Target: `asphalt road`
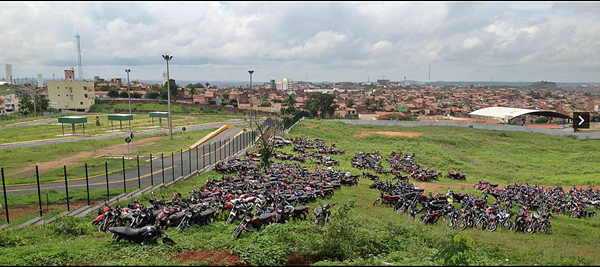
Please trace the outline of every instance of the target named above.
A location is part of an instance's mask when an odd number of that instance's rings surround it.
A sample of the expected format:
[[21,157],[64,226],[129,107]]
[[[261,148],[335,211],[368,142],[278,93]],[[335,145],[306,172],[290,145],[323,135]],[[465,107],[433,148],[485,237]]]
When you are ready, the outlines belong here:
[[[136,187],[145,188],[151,185],[155,186],[163,182],[167,183],[182,176],[188,175],[195,170],[203,168],[242,150],[247,146],[250,141],[250,132],[243,133],[238,135],[243,129],[238,128],[234,129],[227,129],[197,148],[173,156],[169,155],[164,155],[162,159],[160,155],[153,155],[152,164],[147,164],[127,170],[124,177],[122,172],[110,174],[94,178],[89,178],[89,189],[106,189],[108,180],[108,190],[123,189],[125,179],[125,187]],[[19,186],[7,187],[7,194],[28,194],[37,193],[37,184]],[[65,191],[65,181],[42,184],[40,186],[40,191],[49,190]],[[86,179],[68,181],[68,191],[86,189]],[[111,134],[110,138],[115,138]],[[216,127],[212,125],[208,127]]]
[[49,118],[51,119],[46,119],[35,121],[25,123],[17,124],[13,124],[1,127],[0,126],[0,130],[15,128],[22,127],[35,126],[40,125],[44,125],[48,123],[53,121],[57,121],[57,118]]
[[[74,142],[85,140],[98,140],[118,138],[124,138],[130,135],[130,132],[124,132],[120,133],[116,133],[103,135],[93,136],[76,136],[71,138],[61,139],[52,139],[28,142],[3,144],[0,144],[0,150],[15,149],[26,147],[36,146],[40,146],[63,143]],[[201,125],[191,126],[186,126],[186,131],[200,130],[220,127],[224,125],[241,126],[247,124],[247,122],[233,122],[229,123],[214,123]],[[138,132],[134,132],[135,136],[153,135],[159,133],[168,133],[168,129],[162,129],[160,130],[150,130]],[[182,131],[180,127],[173,128],[174,133]]]

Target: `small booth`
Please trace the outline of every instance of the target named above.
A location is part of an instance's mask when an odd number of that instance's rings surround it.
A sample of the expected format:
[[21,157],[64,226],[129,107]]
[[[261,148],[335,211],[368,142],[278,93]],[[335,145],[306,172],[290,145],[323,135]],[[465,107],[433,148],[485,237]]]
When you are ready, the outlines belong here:
[[122,122],[123,121],[128,121],[130,130],[131,132],[131,120],[133,120],[133,115],[131,114],[110,114],[112,115],[108,115],[108,120],[111,121],[111,131],[114,131],[113,126],[114,128],[114,121],[119,121],[120,125],[120,131],[123,131]]
[[149,116],[152,120],[152,125],[154,128],[154,118],[158,118],[159,123],[159,127],[162,128],[162,118],[167,118],[168,120],[168,112],[151,112],[150,111]]
[[72,126],[72,135],[75,136],[75,124],[80,124],[81,122],[83,129],[83,135],[85,135],[85,123],[87,123],[87,117],[75,116],[67,116],[65,117],[59,117],[58,119],[58,123],[61,123],[62,127],[62,134],[64,137],[64,124],[71,124]]

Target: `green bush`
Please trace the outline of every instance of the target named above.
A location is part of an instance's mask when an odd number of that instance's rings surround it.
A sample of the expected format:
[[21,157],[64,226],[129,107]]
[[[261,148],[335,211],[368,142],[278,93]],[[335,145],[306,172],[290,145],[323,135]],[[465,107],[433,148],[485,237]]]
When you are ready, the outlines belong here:
[[59,235],[79,236],[82,235],[90,234],[94,233],[94,227],[82,218],[78,217],[72,217],[62,214],[58,216],[55,222],[52,223],[46,226],[55,233]]
[[3,231],[0,230],[0,247],[14,247],[26,244],[26,240],[21,237],[15,234],[13,230],[8,229]]

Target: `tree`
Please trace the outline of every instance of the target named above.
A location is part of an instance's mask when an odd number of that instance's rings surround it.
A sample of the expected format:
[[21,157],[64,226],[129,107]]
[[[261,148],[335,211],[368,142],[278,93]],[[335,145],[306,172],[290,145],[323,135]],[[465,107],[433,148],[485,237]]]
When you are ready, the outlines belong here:
[[158,99],[160,96],[160,94],[158,90],[151,90],[151,91],[147,93],[146,97],[149,99]]
[[346,104],[347,107],[351,107],[355,106],[355,101],[352,99],[350,99]]
[[29,96],[25,95],[24,95],[20,98],[19,103],[19,109],[23,111],[33,111],[34,109],[33,103],[29,98]]
[[260,106],[261,107],[271,107],[271,103],[269,102],[262,102]]
[[255,126],[257,133],[259,145],[258,153],[261,154],[261,161],[258,167],[270,167],[271,163],[269,159],[274,149],[274,142],[269,142],[269,138],[272,134],[274,136],[284,132],[284,121],[280,118],[272,116],[268,117],[274,122],[274,127],[270,127],[259,120],[254,121]]
[[194,83],[186,85],[186,88],[191,89],[200,88],[204,88],[204,85],[201,83]]
[[369,111],[372,104],[372,100],[369,98],[370,99],[366,99],[364,103],[368,110],[369,108]]
[[193,96],[197,94],[197,90],[193,87],[189,89],[189,93],[192,98],[193,98]]
[[[174,101],[174,97],[177,93],[177,89],[178,87],[174,79],[169,79],[169,83],[171,94],[171,101]],[[166,81],[165,84],[163,86],[163,90],[161,90],[161,97],[162,99],[166,100],[168,99],[167,90],[168,87]],[[162,91],[164,91],[164,95],[162,92]]]
[[288,97],[282,102],[289,107],[294,107],[297,102],[296,99],[296,95],[292,93],[293,94],[288,95]]
[[135,98],[138,99],[142,98],[142,95],[138,92],[132,92],[131,94],[131,98]]
[[318,92],[313,94],[309,98],[310,102],[306,104],[311,108],[308,109],[314,108],[318,109],[319,115],[322,118],[328,118],[332,117],[339,105],[334,102],[335,97],[331,94],[326,94]]
[[547,123],[548,121],[549,120],[545,117],[541,117],[537,119],[533,122],[538,123]]
[[119,90],[115,88],[110,88],[108,92],[108,97],[113,98],[118,98],[119,96]]
[[223,93],[222,95],[224,99],[229,99],[229,93]]
[[237,99],[235,98],[233,98],[229,100],[231,104],[237,104]]
[[129,95],[127,91],[125,90],[124,90],[120,92],[119,96],[122,98],[129,98]]
[[50,100],[46,98],[43,98],[38,96],[36,97],[35,98],[35,110],[38,112],[43,112],[48,110],[49,108],[49,104]]

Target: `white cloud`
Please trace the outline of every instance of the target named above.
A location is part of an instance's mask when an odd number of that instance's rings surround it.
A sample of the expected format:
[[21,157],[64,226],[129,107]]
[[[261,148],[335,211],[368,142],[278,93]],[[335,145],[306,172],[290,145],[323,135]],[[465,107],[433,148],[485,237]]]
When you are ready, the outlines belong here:
[[[311,72],[311,80],[330,80],[363,81],[363,76],[354,74],[369,69],[369,76],[386,76],[393,80],[408,79],[426,80],[428,62],[435,64],[436,80],[487,80],[489,76],[484,70],[494,73],[502,73],[503,77],[493,76],[503,80],[535,80],[537,75],[548,75],[557,81],[595,81],[600,63],[600,24],[596,17],[600,5],[592,3],[452,2],[428,3],[402,2],[234,2],[223,4],[216,2],[4,2],[0,14],[0,63],[11,63],[16,77],[34,77],[38,72],[47,77],[77,65],[75,33],[81,34],[82,56],[85,77],[99,75],[103,77],[122,76],[123,66],[127,66],[140,79],[161,79],[164,62],[159,55],[167,53],[173,55],[172,68],[174,78],[191,80],[246,80],[245,68],[256,69],[255,77],[258,81],[281,77],[293,77],[295,73]],[[566,65],[578,76],[573,77],[563,71]]]

